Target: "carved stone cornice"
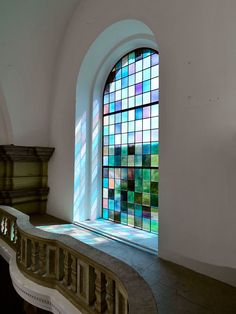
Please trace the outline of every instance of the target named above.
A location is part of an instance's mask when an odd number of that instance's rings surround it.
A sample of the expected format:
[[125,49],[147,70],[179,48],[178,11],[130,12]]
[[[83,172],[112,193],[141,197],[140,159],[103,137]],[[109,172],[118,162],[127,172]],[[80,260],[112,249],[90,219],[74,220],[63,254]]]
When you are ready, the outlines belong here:
[[26,162],[24,161],[32,162],[37,161],[48,162],[54,151],[54,148],[46,147],[34,147],[26,146],[6,145],[0,145],[0,161],[3,160],[3,161],[7,160],[14,161],[21,161]]

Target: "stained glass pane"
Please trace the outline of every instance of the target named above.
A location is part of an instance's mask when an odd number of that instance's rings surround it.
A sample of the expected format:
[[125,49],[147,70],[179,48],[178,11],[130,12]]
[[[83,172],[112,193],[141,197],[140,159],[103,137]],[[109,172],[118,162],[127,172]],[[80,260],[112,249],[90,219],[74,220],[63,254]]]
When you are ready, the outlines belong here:
[[158,193],[159,171],[159,55],[156,51],[146,48],[141,48],[131,52],[119,60],[112,70],[107,80],[104,91],[103,106],[103,218],[144,230],[156,233],[158,232]]

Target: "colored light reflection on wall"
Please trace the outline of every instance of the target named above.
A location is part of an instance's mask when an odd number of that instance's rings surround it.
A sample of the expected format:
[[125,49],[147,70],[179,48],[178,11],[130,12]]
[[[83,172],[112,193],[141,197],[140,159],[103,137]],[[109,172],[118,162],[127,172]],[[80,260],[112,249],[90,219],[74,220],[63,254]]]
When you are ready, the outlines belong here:
[[74,220],[78,222],[81,218],[80,208],[83,206],[83,200],[85,196],[86,190],[85,191],[86,183],[86,114],[84,113],[81,118],[76,125],[75,134],[75,168],[74,191]]
[[104,91],[103,108],[103,218],[120,223],[155,233],[158,233],[158,193],[159,171],[159,54],[151,49],[144,48],[134,50],[119,60],[111,72],[107,80]]

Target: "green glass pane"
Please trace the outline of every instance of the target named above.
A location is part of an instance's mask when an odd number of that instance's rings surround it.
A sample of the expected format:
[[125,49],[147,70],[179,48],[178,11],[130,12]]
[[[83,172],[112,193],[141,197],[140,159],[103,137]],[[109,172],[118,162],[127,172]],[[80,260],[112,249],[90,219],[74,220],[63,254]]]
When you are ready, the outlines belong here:
[[132,215],[128,215],[128,225],[133,226],[134,226],[134,216]]
[[150,181],[150,169],[143,169],[143,180],[148,181]]
[[121,190],[127,190],[127,180],[121,180]]
[[134,204],[132,203],[128,203],[128,214],[131,215],[131,214],[134,215]]
[[134,203],[134,192],[130,191],[128,191],[128,202],[130,203]]
[[[135,192],[135,203],[140,204],[142,204],[142,193]],[[140,187],[141,189],[142,191],[142,186]]]
[[142,179],[142,169],[135,169],[135,180]]
[[121,211],[125,213],[127,213],[128,209],[127,205],[127,201],[122,201],[121,204]]
[[159,207],[158,206],[158,195],[156,194],[151,194],[151,206]]
[[142,227],[142,218],[140,217],[135,216],[134,219],[134,223],[135,227],[136,227],[141,229]]
[[159,143],[158,142],[154,142],[152,143],[151,144],[151,154],[158,154],[159,152]]
[[122,156],[121,159],[121,166],[127,166],[128,164],[128,160],[127,156]]
[[151,224],[151,232],[157,233],[158,231],[158,222],[157,221],[153,221],[152,219]]
[[114,146],[109,146],[109,155],[114,155]]
[[120,156],[115,156],[115,166],[120,166],[121,162],[121,160]]
[[121,151],[122,156],[123,155],[127,155],[128,153],[128,149],[127,145],[123,145],[125,146],[122,146]]
[[150,221],[150,219],[144,218],[143,219],[142,224],[143,230],[150,231],[151,226]]
[[156,169],[151,169],[151,181],[153,181],[158,182],[159,180],[159,171]]
[[115,199],[119,199],[120,197],[120,190],[119,189],[115,189]]
[[151,165],[151,156],[149,155],[143,155],[142,160],[143,167],[150,167]]
[[154,167],[158,167],[158,160],[159,158],[158,157],[160,156],[156,155],[151,155],[151,166]]
[[142,144],[135,144],[135,154],[141,155],[142,153]]
[[148,193],[143,193],[142,196],[142,204],[148,206],[150,205],[150,194]]
[[121,179],[123,179],[127,180],[127,176],[128,172],[127,168],[122,168],[121,171]]
[[128,166],[134,166],[134,155],[128,155]]
[[158,194],[158,182],[151,182],[151,193],[153,193]]
[[121,180],[117,179],[115,181],[115,188],[117,192],[117,194],[120,190],[120,181]]
[[114,156],[109,156],[109,166],[114,166],[115,163]]
[[151,207],[151,214],[158,214],[158,207]]
[[135,192],[142,192],[142,180],[140,179],[136,179],[135,182]]
[[143,192],[145,192],[150,193],[150,181],[143,181]]
[[134,158],[134,163],[136,167],[141,167],[142,165],[142,155],[135,155]]

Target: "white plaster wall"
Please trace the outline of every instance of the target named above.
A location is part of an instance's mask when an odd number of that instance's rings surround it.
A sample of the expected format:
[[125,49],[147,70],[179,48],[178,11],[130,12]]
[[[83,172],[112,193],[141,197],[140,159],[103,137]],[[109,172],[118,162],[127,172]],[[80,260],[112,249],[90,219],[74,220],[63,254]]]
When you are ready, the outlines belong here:
[[52,81],[58,45],[62,37],[68,18],[72,13],[74,6],[80,1],[76,0],[0,0],[0,80],[5,99],[9,117],[12,127],[12,138],[7,140],[0,138],[2,144],[34,145],[40,145],[44,146],[48,145],[49,118],[50,108],[50,100],[52,88]]
[[65,35],[57,62],[50,126],[50,144],[57,148],[50,166],[50,183],[51,191],[48,212],[72,221],[73,201],[73,183],[74,131],[76,83],[82,60],[91,44],[104,29],[113,23],[123,19],[136,19],[142,21],[152,30],[160,47],[161,63],[161,101],[160,138],[161,142],[160,165],[161,180],[160,187],[160,230],[159,247],[160,256],[174,261],[176,255],[219,266],[236,267],[236,248],[235,244],[236,232],[236,197],[235,188],[236,166],[236,125],[235,121],[236,111],[235,101],[236,45],[235,35],[236,23],[236,2],[232,0],[201,0],[197,1],[189,0],[150,0],[145,2],[140,0],[120,1],[102,0],[98,1],[86,0],[76,10]]

